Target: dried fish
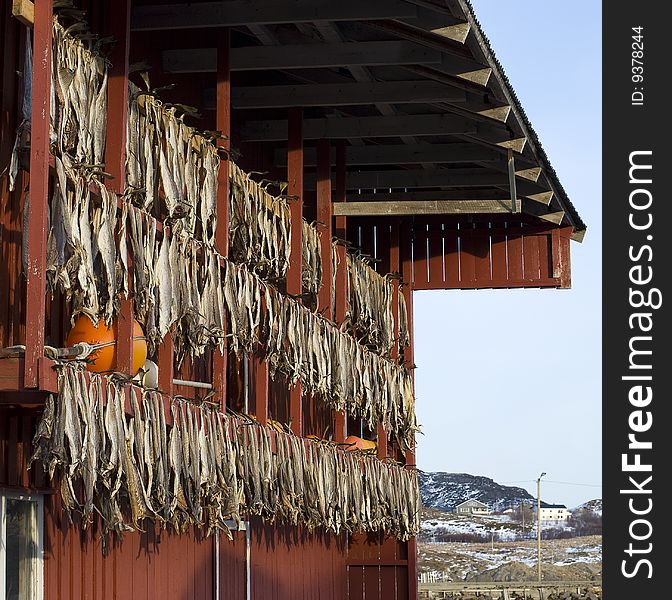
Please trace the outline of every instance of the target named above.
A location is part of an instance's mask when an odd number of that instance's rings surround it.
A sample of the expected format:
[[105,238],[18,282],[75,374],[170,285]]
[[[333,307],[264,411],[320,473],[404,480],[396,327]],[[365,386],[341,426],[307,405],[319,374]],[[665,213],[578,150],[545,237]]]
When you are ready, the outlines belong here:
[[[172,400],[172,426],[168,432],[159,395],[145,390],[140,403],[137,388],[120,382],[103,386],[104,377],[84,373],[80,367],[62,364],[59,368],[59,397],[48,401],[34,440],[33,460],[38,460],[60,485],[64,506],[68,511],[82,510],[86,524],[92,522],[94,513],[101,514],[104,533],[139,529],[143,519],[156,520],[181,532],[190,527],[206,527],[208,534],[219,528],[227,533],[226,520],[239,521],[243,512],[259,515],[268,522],[276,520],[309,528],[321,527],[333,531],[384,531],[404,540],[418,533],[419,494],[416,473],[393,463],[384,463],[361,452],[340,450],[333,444],[299,437],[179,400]],[[131,395],[131,415],[124,414],[124,395]],[[64,449],[60,431],[67,440],[69,450]],[[83,502],[74,492],[83,488]],[[103,396],[108,401],[103,417]]]

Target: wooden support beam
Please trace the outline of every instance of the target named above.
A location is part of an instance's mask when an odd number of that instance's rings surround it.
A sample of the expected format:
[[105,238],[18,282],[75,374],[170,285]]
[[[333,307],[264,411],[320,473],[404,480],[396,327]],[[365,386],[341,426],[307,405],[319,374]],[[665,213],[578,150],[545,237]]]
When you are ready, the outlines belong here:
[[27,235],[28,250],[27,255],[25,359],[24,384],[25,388],[37,388],[39,381],[39,364],[44,355],[46,296],[46,247],[47,241],[50,158],[49,141],[49,127],[52,50],[52,0],[41,0],[35,8],[33,40],[33,56],[30,167],[30,216]]
[[[287,170],[288,194],[298,198],[290,201],[291,221],[292,231],[291,240],[290,263],[287,274],[287,293],[298,297],[302,292],[302,230],[303,182],[304,173],[303,158],[303,139],[302,130],[303,108],[289,108],[288,115],[289,130],[288,141],[288,165]],[[300,381],[295,387],[290,390],[290,416],[292,431],[300,437],[303,433],[303,414],[302,389]]]
[[28,27],[33,27],[34,23],[35,4],[30,0],[13,0],[12,5],[12,16],[18,19],[23,24]]
[[[118,195],[125,193],[126,183],[126,141],[128,110],[128,72],[130,45],[130,0],[121,0],[108,6],[107,20],[109,27],[108,33],[114,36],[117,41],[110,57],[111,64],[108,74],[108,95],[107,128],[105,152],[105,161],[106,169],[113,177],[105,184]],[[121,298],[118,321],[117,342],[117,372],[133,375],[133,341],[134,333],[133,278],[129,277],[129,298]],[[133,260],[129,255],[129,266]]]
[[382,424],[378,424],[376,429],[377,437],[377,455],[378,459],[383,460],[387,459],[387,451],[388,437],[385,428]]
[[254,375],[254,397],[255,415],[259,423],[264,425],[268,422],[269,416],[269,380],[268,363],[255,355],[252,360]]
[[[348,166],[371,166],[434,163],[491,162],[501,161],[502,155],[500,151],[468,143],[454,143],[450,144],[383,145],[349,146],[346,151],[346,158]],[[313,168],[316,164],[316,153],[311,149],[306,149],[304,156],[304,166]],[[283,166],[286,161],[286,153],[279,148],[274,155],[276,166]],[[331,154],[331,164],[335,164],[336,154],[334,150]]]
[[[335,189],[334,202],[346,202],[346,146],[344,140],[338,140],[336,144],[336,166]],[[347,220],[345,216],[338,216],[335,220],[336,229],[335,236],[342,240],[347,240]]]
[[113,178],[105,183],[109,189],[119,195],[125,193],[126,181],[126,130],[128,107],[128,70],[130,46],[130,35],[128,29],[130,14],[130,0],[120,0],[108,6],[108,33],[114,36],[116,40],[109,58],[111,63],[108,72],[108,96],[107,129],[105,152],[105,170],[111,174]]
[[174,362],[174,347],[172,337],[169,332],[164,338],[162,342],[158,347],[157,357],[158,369],[158,384],[159,390],[169,396],[173,396]]
[[[335,279],[335,322],[340,325],[345,321],[348,309],[347,302],[347,272],[346,247],[340,244],[336,246],[337,260],[337,269]],[[341,139],[336,142],[336,162],[335,193],[333,198],[335,202],[346,202],[345,180],[346,174],[346,145],[345,140]],[[335,440],[339,442],[344,441],[347,435],[347,412],[338,410],[335,414]],[[347,240],[347,217],[341,216],[335,218],[335,235],[341,240]]]
[[[323,139],[318,141],[316,150],[317,158],[317,220],[323,227],[320,238],[320,249],[322,265],[322,285],[318,297],[318,310],[331,319],[333,314],[332,297],[332,267],[331,252],[332,230],[332,199],[331,195],[332,189],[330,155],[330,140]],[[305,165],[305,151],[304,153],[304,167]]]
[[420,81],[385,82],[369,82],[257,86],[243,86],[234,88],[232,95],[232,103],[235,108],[245,109],[277,108],[298,106],[303,107],[362,105],[382,103],[400,104],[407,103],[445,102],[456,103],[465,102],[466,96],[464,91],[438,82],[422,80]]
[[[231,81],[229,65],[230,35],[230,29],[224,28],[218,34],[216,97],[216,127],[224,136],[217,140],[217,145],[224,149],[224,156],[220,163],[218,173],[217,204],[217,221],[215,235],[215,244],[218,252],[223,256],[228,256],[229,240],[229,170],[228,153],[230,149],[231,125],[231,108],[230,104],[231,88]],[[226,411],[227,404],[228,344],[225,339],[222,352],[215,350],[213,356],[213,386],[217,394],[222,412]]]
[[[354,217],[371,216],[402,216],[425,215],[474,214],[504,214],[511,213],[511,201],[507,199],[473,200],[463,199],[440,200],[410,201],[388,201],[362,202],[354,201],[338,203],[334,203],[334,214],[338,216]],[[520,199],[517,204],[518,211],[521,205]]]
[[[442,58],[440,52],[415,43],[401,40],[390,41],[353,42],[268,46],[249,46],[231,49],[231,71],[280,70],[318,68],[330,68],[348,66],[415,65],[440,65]],[[217,48],[166,49],[162,53],[163,71],[169,73],[199,73],[216,71]]]
[[[359,117],[343,117],[308,119],[304,120],[304,139],[321,139],[383,138],[392,137],[476,134],[479,130],[479,125],[476,121],[450,114],[406,115]],[[241,138],[247,141],[285,141],[287,137],[287,122],[283,120],[272,120],[268,121],[248,121],[242,125]]]
[[314,0],[310,2],[301,2],[293,0],[232,0],[228,2],[211,2],[137,6],[133,12],[133,30],[174,30],[196,28],[243,26],[254,24],[290,24],[321,21],[346,21],[391,18],[411,18],[416,16],[418,10],[412,4],[399,0],[340,0],[336,2],[329,0]]
[[[347,190],[355,190],[425,188],[460,188],[494,186],[500,186],[508,189],[509,183],[508,174],[480,168],[468,169],[383,170],[375,171],[351,171],[347,173],[346,186]],[[517,186],[519,195],[527,196],[549,191],[544,185],[517,177]],[[316,189],[316,180],[314,174],[307,174],[305,181],[306,189]]]

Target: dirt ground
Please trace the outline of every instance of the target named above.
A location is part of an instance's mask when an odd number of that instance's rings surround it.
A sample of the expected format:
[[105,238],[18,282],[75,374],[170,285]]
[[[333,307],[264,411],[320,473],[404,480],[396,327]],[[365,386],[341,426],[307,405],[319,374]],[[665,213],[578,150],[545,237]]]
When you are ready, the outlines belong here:
[[[420,573],[428,580],[438,580],[457,581],[465,580],[478,581],[535,581],[537,577],[537,547],[535,539],[517,542],[471,543],[418,543],[419,556],[418,567]],[[542,578],[547,581],[570,580],[595,580],[601,578],[601,536],[589,536],[577,538],[542,541]]]

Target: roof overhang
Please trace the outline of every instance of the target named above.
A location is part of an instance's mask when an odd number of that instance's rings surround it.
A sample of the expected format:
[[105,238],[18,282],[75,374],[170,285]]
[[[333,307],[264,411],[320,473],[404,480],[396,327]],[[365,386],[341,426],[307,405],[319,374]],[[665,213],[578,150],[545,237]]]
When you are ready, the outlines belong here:
[[[222,27],[231,28],[232,106],[234,110],[234,144],[254,143],[268,148],[277,167],[285,165],[288,130],[285,108],[304,106],[304,140],[327,139],[346,140],[346,187],[349,206],[337,205],[334,210],[340,215],[403,216],[438,214],[522,214],[559,227],[572,227],[572,239],[582,240],[586,227],[560,183],[543,148],[475,16],[468,0],[313,0],[309,2],[275,0],[166,3],[159,0],[139,0],[134,4],[132,21],[135,38],[156,54],[164,79],[207,76],[217,70],[217,39]],[[308,145],[305,152],[306,189],[315,188],[315,154]],[[204,93],[203,108],[208,109],[208,95]]]

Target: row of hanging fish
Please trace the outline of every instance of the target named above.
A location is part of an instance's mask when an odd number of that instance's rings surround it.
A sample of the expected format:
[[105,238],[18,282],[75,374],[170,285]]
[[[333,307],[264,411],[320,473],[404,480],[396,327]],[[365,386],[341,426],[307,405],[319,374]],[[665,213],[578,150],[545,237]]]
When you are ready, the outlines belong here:
[[378,273],[366,262],[364,258],[347,253],[346,257],[348,277],[347,298],[348,309],[347,314],[348,324],[353,334],[364,344],[374,351],[385,355],[389,355],[395,343],[395,324],[392,306],[393,296],[392,282],[389,278]]
[[[206,527],[208,534],[218,529],[228,532],[226,520],[240,521],[243,515],[257,515],[269,522],[277,520],[310,528],[323,527],[333,532],[382,530],[404,541],[418,533],[420,501],[416,472],[354,452],[346,452],[323,442],[307,440],[254,423],[244,422],[215,410],[174,399],[172,405],[172,427],[167,427],[162,396],[97,375],[87,374],[81,367],[59,366],[59,395],[48,399],[33,441],[34,450],[31,462],[38,461],[52,480],[59,482],[63,505],[67,513],[80,512],[85,529],[100,515],[104,534],[141,529],[146,518],[183,532],[190,526]],[[127,395],[130,403],[130,416],[125,411]]]
[[276,282],[285,277],[288,268],[291,242],[291,216],[286,197],[270,195],[265,186],[251,179],[250,175],[242,171],[233,161],[229,161],[230,189],[229,254],[234,262],[246,264],[250,270],[267,280]]
[[[60,289],[71,304],[73,320],[78,314],[86,314],[95,322],[102,317],[109,325],[118,310],[120,296],[128,293],[127,273],[128,269],[124,230],[125,219],[122,214],[121,244],[117,244],[115,230],[118,219],[117,197],[95,178],[85,178],[68,155],[61,156],[54,156],[56,170],[50,207],[50,224],[47,242],[46,269],[47,286],[51,292]],[[98,190],[98,195],[91,194],[91,187]]]
[[[217,190],[220,159],[217,148],[213,141],[214,134],[209,137],[184,123],[185,107],[163,104],[150,89],[143,90],[129,82],[129,115],[127,128],[126,159],[127,193],[136,205],[149,212],[165,210],[167,216],[188,233],[211,245],[214,241],[217,217]],[[160,197],[164,202],[159,205]]]
[[156,220],[133,205],[127,209],[132,252],[135,296],[135,314],[143,326],[151,353],[164,335],[171,331],[179,361],[187,353],[198,356],[207,348],[222,347],[226,336],[231,349],[238,355],[256,353],[268,361],[271,375],[283,378],[292,386],[300,382],[305,392],[316,396],[334,408],[362,416],[373,429],[380,422],[406,447],[410,444],[416,427],[412,378],[406,369],[370,351],[331,322],[308,309],[295,299],[282,294],[243,265],[224,259],[214,249],[198,243],[183,232],[164,232],[159,240]]
[[53,27],[52,99],[51,106],[51,140],[54,153],[62,157],[68,156],[75,167],[88,173],[101,174],[104,170],[104,158],[107,122],[107,96],[108,62],[101,52],[101,46],[109,40],[99,39],[91,35],[85,22],[78,20],[66,27],[61,23],[61,17],[55,15]]

